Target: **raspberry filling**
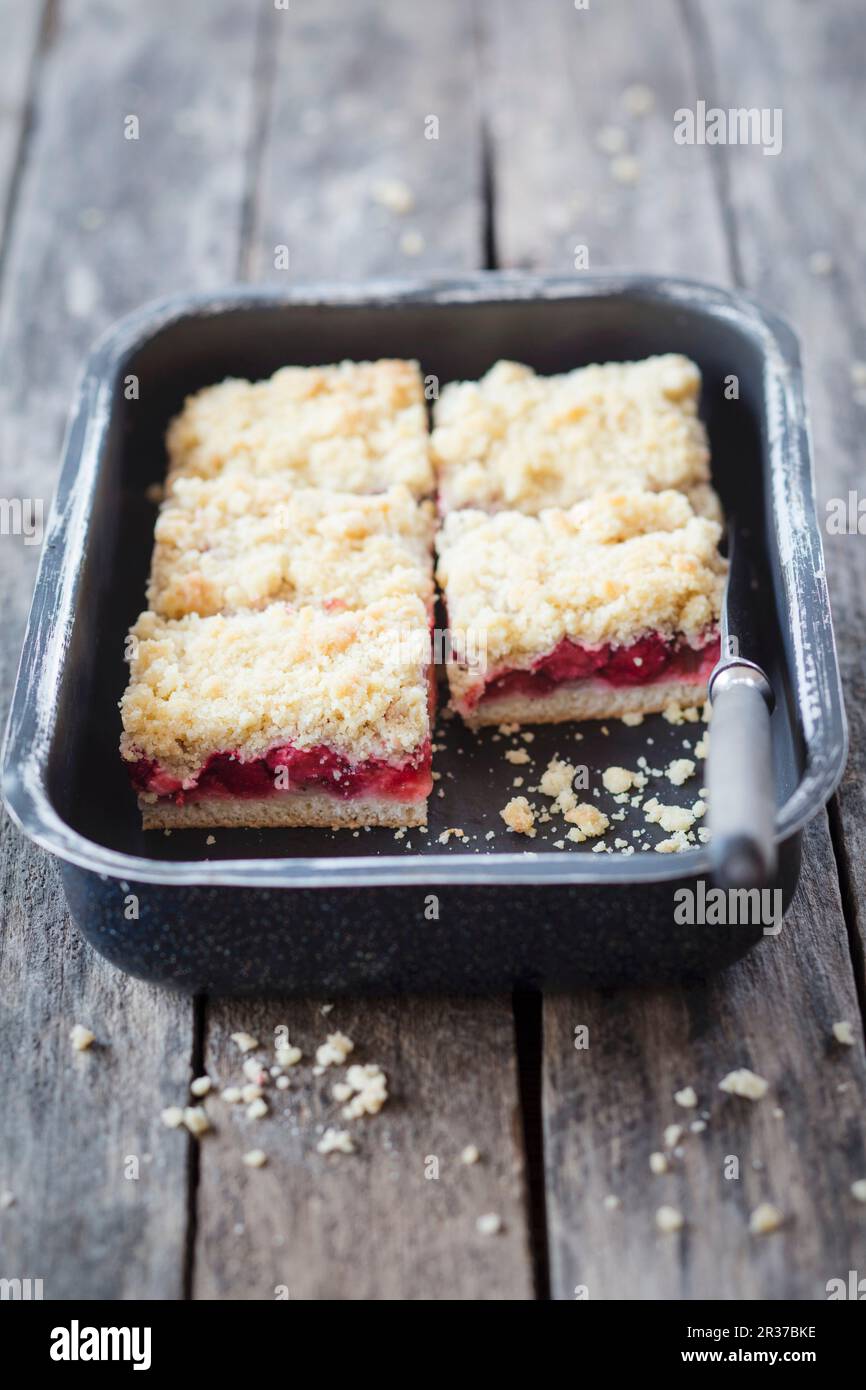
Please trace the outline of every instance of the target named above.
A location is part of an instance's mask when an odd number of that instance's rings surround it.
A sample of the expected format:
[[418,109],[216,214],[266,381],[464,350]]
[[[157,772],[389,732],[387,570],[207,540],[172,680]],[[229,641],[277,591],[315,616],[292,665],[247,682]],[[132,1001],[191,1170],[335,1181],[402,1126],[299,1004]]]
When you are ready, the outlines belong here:
[[563,683],[590,679],[604,682],[614,687],[645,685],[661,680],[702,682],[708,678],[720,655],[720,641],[717,635],[697,650],[656,633],[644,637],[629,645],[613,648],[608,645],[595,649],[585,648],[564,637],[552,651],[538,660],[528,669],[506,671],[492,678],[468,701],[469,705],[515,693],[539,697],[549,694]]
[[163,770],[155,760],[141,758],[129,766],[131,780],[137,791],[157,794],[179,805],[204,799],[227,797],[233,799],[264,798],[285,792],[325,791],[343,801],[369,795],[403,801],[425,800],[432,789],[430,740],[426,740],[413,754],[396,764],[373,758],[355,764],[325,745],[304,749],[288,745],[272,748],[264,757],[243,761],[235,753],[219,752],[211,755],[196,777],[194,785],[187,786]]

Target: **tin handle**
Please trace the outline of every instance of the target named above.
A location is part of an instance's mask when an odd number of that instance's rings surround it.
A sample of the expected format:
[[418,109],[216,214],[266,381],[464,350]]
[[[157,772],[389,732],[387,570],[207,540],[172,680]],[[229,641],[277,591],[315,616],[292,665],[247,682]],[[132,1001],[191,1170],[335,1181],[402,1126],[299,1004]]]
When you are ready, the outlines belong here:
[[772,692],[762,670],[745,661],[718,668],[711,687],[712,713],[708,762],[709,819],[714,880],[722,888],[762,888],[770,885],[775,875],[777,857],[775,837],[776,803],[770,720]]

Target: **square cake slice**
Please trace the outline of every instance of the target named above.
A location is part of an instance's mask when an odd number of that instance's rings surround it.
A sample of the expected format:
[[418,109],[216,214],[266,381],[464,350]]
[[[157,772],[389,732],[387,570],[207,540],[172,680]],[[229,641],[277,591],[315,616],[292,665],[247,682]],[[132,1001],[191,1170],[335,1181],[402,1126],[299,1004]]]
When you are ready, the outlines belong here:
[[698,367],[683,355],[669,354],[639,361],[585,366],[560,375],[540,376],[527,366],[500,360],[480,381],[453,382],[445,387],[435,408],[431,445],[442,512],[468,507],[491,511],[509,509],[535,514],[546,508],[566,508],[599,492],[637,489],[653,491],[675,489],[688,492],[696,511],[719,519],[720,507],[710,484],[708,437],[697,412],[701,381]]
[[418,597],[384,599],[361,610],[333,612],[310,606],[294,609],[278,602],[258,612],[166,619],[145,611],[131,631],[131,677],[121,702],[123,728],[121,751],[138,794],[144,828],[227,826],[412,826],[425,824],[430,788],[432,682],[428,608]]
[[312,489],[297,490],[282,476],[255,478],[224,474],[214,478],[178,478],[158,517],[147,602],[153,612],[169,618],[262,608],[275,601],[321,605],[332,609],[361,608],[387,596],[414,595],[433,607],[433,504],[417,502],[402,484],[382,494],[363,496]]
[[248,476],[282,475],[298,486],[374,494],[402,482],[417,498],[431,493],[433,484],[426,408],[420,371],[416,361],[386,360],[315,367],[284,366],[269,379],[255,382],[231,378],[188,397],[180,414],[170,424],[166,438],[169,457],[168,491],[178,477],[210,477],[239,470]]
[[448,671],[453,706],[472,727],[508,721],[544,723],[662,711],[671,702],[692,704],[705,698],[708,676],[719,654],[718,625],[727,563],[719,553],[720,525],[696,514],[683,494],[666,491],[601,495],[566,510],[549,509],[534,517],[506,510],[490,515],[472,510],[449,513],[438,538],[438,577],[447,602],[450,644]]

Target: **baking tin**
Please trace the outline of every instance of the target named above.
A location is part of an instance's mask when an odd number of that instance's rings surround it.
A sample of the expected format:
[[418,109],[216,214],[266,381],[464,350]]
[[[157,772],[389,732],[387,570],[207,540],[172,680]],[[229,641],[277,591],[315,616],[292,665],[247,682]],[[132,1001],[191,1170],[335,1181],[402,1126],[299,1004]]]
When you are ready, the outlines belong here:
[[[669,979],[719,969],[762,938],[763,926],[679,926],[674,891],[710,879],[705,846],[681,855],[592,853],[590,843],[557,851],[551,840],[517,841],[498,816],[522,771],[502,756],[509,741],[490,730],[476,739],[452,719],[443,725],[429,832],[287,830],[206,832],[144,833],[118,752],[118,700],[125,685],[124,636],[143,603],[155,512],[145,490],[164,476],[163,429],[188,392],[229,375],[262,377],[283,365],[390,356],[418,357],[428,378],[477,377],[502,356],[554,373],[589,362],[680,350],[698,361],[704,376],[702,410],[711,435],[714,478],[755,566],[756,659],[766,668],[777,695],[773,721],[779,867],[776,883],[787,905],[797,884],[802,828],[834,791],[845,763],[846,733],[811,474],[809,441],[796,340],[787,326],[744,296],[692,282],[649,277],[482,274],[438,281],[311,286],[287,292],[243,287],[212,295],[176,297],[147,306],[117,324],[94,349],[75,402],[10,715],[4,757],[4,794],[13,817],[26,834],[57,857],[72,916],[88,940],[117,966],[147,979],[191,991],[320,994],[408,991],[475,991]],[[697,732],[654,717],[636,729],[595,725],[538,727],[532,748],[536,779],[554,752],[587,765],[596,779],[611,762],[631,766],[642,751],[663,768]],[[618,833],[629,840],[641,813],[631,811]],[[694,801],[698,781],[664,796]],[[442,845],[437,837],[448,826],[466,832]]]

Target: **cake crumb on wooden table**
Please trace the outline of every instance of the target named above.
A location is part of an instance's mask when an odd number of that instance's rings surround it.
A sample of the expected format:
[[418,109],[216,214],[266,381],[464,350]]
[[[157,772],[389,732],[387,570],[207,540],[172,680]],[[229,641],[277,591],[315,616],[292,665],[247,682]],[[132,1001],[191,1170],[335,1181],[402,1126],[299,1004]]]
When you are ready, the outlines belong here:
[[735,1069],[727,1074],[719,1084],[719,1089],[729,1094],[755,1101],[762,1099],[766,1095],[768,1088],[768,1082],[748,1068]]
[[200,1106],[188,1106],[183,1109],[183,1122],[189,1132],[197,1137],[209,1131],[211,1127],[206,1111]]
[[73,1049],[77,1051],[85,1051],[90,1049],[95,1041],[95,1035],[91,1030],[80,1024],[76,1024],[70,1031],[69,1037],[72,1044]]
[[378,1113],[388,1098],[387,1078],[377,1063],[362,1065],[355,1065],[348,1068],[345,1085],[349,1090],[348,1104],[344,1105],[342,1112],[344,1118],[354,1119]]
[[749,1223],[749,1230],[751,1234],[760,1235],[770,1234],[776,1231],[782,1226],[784,1219],[783,1213],[775,1206],[766,1202],[761,1204],[751,1212]]
[[664,1234],[672,1234],[682,1230],[684,1223],[684,1219],[680,1211],[670,1205],[663,1205],[656,1212],[655,1222],[659,1231]]
[[324,1068],[334,1065],[342,1065],[348,1056],[354,1049],[354,1042],[345,1035],[339,1032],[328,1035],[326,1042],[320,1045],[316,1051],[316,1062],[317,1066]]
[[625,88],[623,94],[623,105],[629,114],[635,116],[643,116],[648,114],[653,108],[655,104],[655,95],[653,89],[644,83],[633,83]]
[[487,1236],[495,1235],[501,1233],[503,1226],[502,1218],[496,1213],[491,1212],[479,1216],[476,1222],[476,1228],[480,1234]]
[[414,195],[409,185],[401,179],[392,177],[377,180],[372,187],[372,197],[381,206],[398,215],[404,215],[411,211],[415,205]]
[[336,1153],[352,1154],[356,1152],[355,1146],[349,1131],[327,1128],[316,1146],[319,1153],[325,1155]]

